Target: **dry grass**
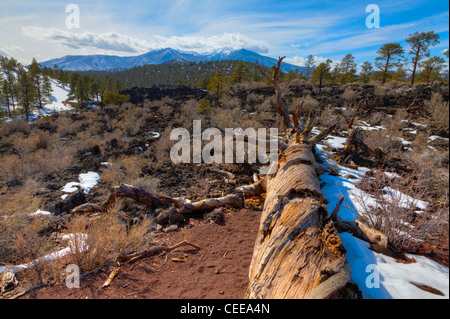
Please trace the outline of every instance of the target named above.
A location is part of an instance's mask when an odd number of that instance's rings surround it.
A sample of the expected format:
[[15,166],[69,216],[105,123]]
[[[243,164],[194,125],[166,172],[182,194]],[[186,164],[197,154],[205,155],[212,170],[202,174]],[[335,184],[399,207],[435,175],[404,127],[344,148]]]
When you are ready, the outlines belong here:
[[425,106],[429,111],[434,121],[439,127],[447,132],[449,131],[449,102],[444,100],[442,96],[438,93],[434,93],[431,100],[425,102]]
[[78,266],[84,272],[96,269],[108,261],[113,261],[120,255],[146,249],[151,243],[152,237],[149,232],[151,224],[151,220],[146,218],[134,225],[129,225],[123,221],[121,217],[113,209],[108,212],[95,219],[84,216],[79,216],[72,219],[68,226],[67,231],[70,235],[72,239],[69,243],[71,253],[69,256],[70,260],[69,262]]

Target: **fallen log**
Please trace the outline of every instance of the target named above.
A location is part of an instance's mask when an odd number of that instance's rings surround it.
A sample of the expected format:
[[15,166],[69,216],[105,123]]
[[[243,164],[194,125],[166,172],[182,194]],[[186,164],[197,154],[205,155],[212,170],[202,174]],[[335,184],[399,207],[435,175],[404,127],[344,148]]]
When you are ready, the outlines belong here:
[[[325,171],[316,162],[313,151],[314,143],[310,136],[314,121],[311,113],[305,125],[298,110],[290,117],[281,99],[281,89],[277,82],[277,73],[283,59],[279,58],[278,66],[273,68],[273,74],[271,78],[260,69],[262,75],[275,86],[277,93],[277,110],[283,117],[288,139],[288,148],[283,152],[277,164],[265,178],[267,193],[249,273],[250,281],[245,297],[251,299],[280,299],[331,298],[337,294],[352,298],[356,295],[350,292],[348,284],[351,274],[345,255],[346,251],[329,216],[322,196],[320,183],[316,171]],[[317,140],[326,138],[327,133],[319,134]]]

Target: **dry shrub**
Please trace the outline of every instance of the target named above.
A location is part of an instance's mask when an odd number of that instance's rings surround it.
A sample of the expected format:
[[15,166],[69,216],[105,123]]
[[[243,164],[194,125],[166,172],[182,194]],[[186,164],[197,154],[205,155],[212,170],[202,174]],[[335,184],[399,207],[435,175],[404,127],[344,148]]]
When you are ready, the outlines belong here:
[[441,94],[437,93],[434,93],[430,101],[425,101],[425,105],[431,114],[432,118],[439,127],[448,132],[449,130],[449,102],[444,100]]
[[387,95],[387,94],[390,89],[386,87],[382,86],[376,85],[374,92],[374,95],[377,96],[383,96]]
[[81,127],[83,123],[80,121],[72,121],[72,119],[68,117],[64,116],[59,116],[55,121],[56,124],[58,128],[57,130],[58,134],[62,135],[63,136],[70,135],[74,135],[81,130]]
[[7,181],[20,180],[24,177],[23,168],[23,163],[20,157],[16,155],[6,155],[1,158],[0,163],[0,176],[1,180]]
[[220,99],[220,102],[219,102],[222,107],[225,108],[233,109],[238,108],[238,109],[242,108],[242,100],[236,97],[232,97],[228,94],[224,94]]
[[20,231],[16,233],[15,245],[18,258],[16,262],[18,264],[28,264],[27,280],[31,280],[33,286],[37,285],[42,286],[47,281],[48,277],[52,277],[53,270],[52,261],[43,257],[55,251],[55,243],[49,236],[42,232],[43,228],[44,230],[48,223],[43,217],[36,217],[26,223]]
[[113,209],[108,212],[95,219],[84,216],[74,217],[67,226],[67,230],[71,239],[68,244],[71,251],[69,256],[70,262],[78,266],[84,272],[98,268],[108,261],[113,261],[120,255],[145,249],[151,244],[151,235],[149,232],[152,223],[151,219],[145,218],[140,222],[131,226],[127,225]]
[[39,131],[24,138],[16,137],[14,140],[14,148],[23,156],[34,152],[42,149],[44,150],[54,143],[55,139],[49,132],[45,131]]
[[375,130],[373,131],[366,131],[365,134],[367,136],[363,139],[366,143],[371,149],[379,149],[386,153],[387,156],[390,157],[395,156],[401,153],[404,147],[401,140],[399,138],[401,137],[401,133],[397,133],[395,137],[387,134],[389,133],[385,130]]
[[308,85],[308,82],[304,79],[297,78],[295,79],[294,79],[290,82],[289,83],[290,86],[303,86]]
[[199,102],[194,99],[191,99],[186,102],[183,103],[180,108],[180,118],[184,118],[191,119],[197,118],[199,113],[198,110],[199,106]]
[[11,263],[19,261],[18,247],[15,241],[17,234],[21,233],[25,227],[30,224],[31,219],[29,214],[37,211],[39,207],[40,201],[32,195],[37,186],[32,181],[27,181],[24,186],[18,188],[15,193],[9,193],[7,198],[2,198],[2,204],[0,208],[0,264],[7,263]]
[[110,160],[109,163],[112,163],[107,168],[103,168],[101,174],[102,181],[110,185],[114,185],[126,183],[133,184],[132,181],[136,180],[140,178],[142,174],[142,170],[144,166],[149,165],[149,160],[138,156],[122,156],[117,159]]
[[[157,142],[153,143],[153,144],[155,151],[154,155],[155,153],[156,162],[152,164],[156,168],[160,168],[166,163],[170,162],[170,153],[171,149],[176,142],[177,144],[177,141],[172,141],[170,140],[170,136],[172,129],[168,126],[161,135],[160,139]],[[192,126],[192,122],[190,125]]]
[[[316,112],[317,112],[320,105],[320,103],[310,95],[306,95],[302,100],[304,101],[304,104],[302,110],[304,115],[306,115],[310,113],[311,111]],[[301,103],[298,101],[293,101],[293,105],[296,106],[297,106]]]
[[9,122],[0,124],[0,135],[3,136],[9,135],[17,133],[27,133],[31,130],[28,124],[25,120],[17,120],[17,119]]
[[360,97],[359,93],[355,91],[350,88],[346,88],[343,94],[342,93],[342,98],[345,100],[350,101]]
[[417,188],[415,179],[390,178],[381,170],[376,170],[372,176],[363,178],[357,186],[365,192],[357,193],[355,196],[357,202],[362,209],[362,220],[370,226],[382,232],[387,235],[390,242],[399,250],[406,249],[414,242],[425,240],[429,238],[430,234],[442,226],[445,222],[444,216],[437,216],[437,214],[443,214],[443,211],[436,212],[424,211],[418,212],[417,208],[421,206],[419,200],[425,198],[429,190],[426,188]]
[[247,95],[246,103],[250,106],[253,106],[262,104],[264,100],[264,97],[256,94],[255,93],[251,93]]

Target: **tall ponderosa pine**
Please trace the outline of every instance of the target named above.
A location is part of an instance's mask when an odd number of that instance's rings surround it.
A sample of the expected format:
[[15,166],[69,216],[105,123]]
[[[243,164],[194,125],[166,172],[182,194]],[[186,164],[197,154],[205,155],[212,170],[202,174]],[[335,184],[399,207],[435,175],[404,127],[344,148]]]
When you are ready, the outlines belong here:
[[387,43],[382,46],[377,52],[380,56],[375,59],[375,66],[381,71],[383,76],[382,79],[382,84],[385,84],[388,77],[394,67],[398,67],[400,65],[403,58],[404,50],[400,44],[396,43]]
[[423,59],[430,56],[429,48],[438,44],[440,38],[439,34],[438,34],[433,31],[428,32],[424,32],[420,33],[416,32],[410,35],[406,42],[410,44],[411,48],[409,54],[411,58],[409,62],[413,65],[411,81],[412,86],[415,82],[416,75],[419,64]]

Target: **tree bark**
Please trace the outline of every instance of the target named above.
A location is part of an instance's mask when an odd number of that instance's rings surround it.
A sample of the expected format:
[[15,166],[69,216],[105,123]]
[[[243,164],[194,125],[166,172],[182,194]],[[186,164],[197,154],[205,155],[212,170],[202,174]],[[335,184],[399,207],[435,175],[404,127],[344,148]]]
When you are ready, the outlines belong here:
[[261,223],[256,242],[250,270],[250,282],[246,297],[253,299],[283,299],[328,298],[346,286],[351,275],[345,255],[346,251],[341,242],[331,220],[328,216],[327,210],[322,198],[320,182],[315,171],[315,159],[310,145],[304,144],[294,144],[283,153],[278,165],[278,170],[274,178],[269,178],[267,182],[267,196],[261,219]]
[[[292,115],[294,126],[281,100],[281,91],[276,79],[282,58],[280,58],[278,66],[273,68],[274,74],[271,79],[260,69],[261,74],[273,84],[277,90],[278,112],[282,115],[289,138],[289,146],[281,155],[277,167],[266,176],[265,185],[267,194],[249,273],[250,281],[246,295],[250,299],[322,299],[331,298],[338,293],[353,297],[355,295],[345,294],[351,275],[351,271],[345,256],[346,251],[328,214],[322,195],[320,182],[316,173],[318,166],[313,151],[315,138],[308,138],[314,125],[311,114],[305,126],[300,117],[300,109]],[[326,138],[326,134],[320,134],[320,139]]]

